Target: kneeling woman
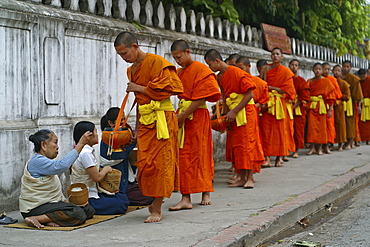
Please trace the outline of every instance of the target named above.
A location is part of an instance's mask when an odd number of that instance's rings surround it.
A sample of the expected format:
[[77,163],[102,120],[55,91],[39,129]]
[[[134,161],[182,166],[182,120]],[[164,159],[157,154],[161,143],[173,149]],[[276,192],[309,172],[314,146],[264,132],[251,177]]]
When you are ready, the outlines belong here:
[[27,163],[24,169],[24,174],[22,177],[21,191],[19,201],[20,212],[25,219],[25,223],[38,228],[42,228],[46,225],[55,227],[62,226],[74,226],[82,224],[94,215],[94,209],[89,205],[80,207],[70,203],[66,203],[61,188],[61,183],[57,175],[69,169],[78,156],[85,144],[89,143],[93,135],[93,132],[85,132],[80,136],[74,149],[67,154],[62,160],[54,160],[58,154],[58,138],[51,130],[41,130],[30,136],[29,140],[34,143],[34,150],[36,153]]
[[93,145],[98,144],[98,136],[96,127],[93,123],[86,121],[81,121],[75,125],[73,136],[76,142],[84,132],[91,131],[95,134],[88,144],[84,147],[75,163],[72,167],[72,183],[84,183],[88,187],[89,193],[89,203],[95,210],[97,215],[116,214],[121,214],[125,213],[129,205],[129,201],[125,193],[121,191],[117,191],[114,195],[110,195],[103,193],[99,193],[98,190],[97,184],[103,180],[106,174],[112,170],[111,166],[106,166],[99,171],[99,165],[94,155]]

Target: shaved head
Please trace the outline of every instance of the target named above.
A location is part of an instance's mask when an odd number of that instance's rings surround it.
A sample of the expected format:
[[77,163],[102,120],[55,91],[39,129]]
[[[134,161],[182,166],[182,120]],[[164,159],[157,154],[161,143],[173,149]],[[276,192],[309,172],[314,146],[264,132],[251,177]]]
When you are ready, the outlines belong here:
[[234,53],[236,54],[232,54],[227,58],[230,60],[237,60],[240,56],[241,55]]
[[257,67],[258,68],[264,66],[268,64],[266,60],[264,59],[260,59],[262,60],[258,60],[256,65]]
[[277,47],[274,48],[270,51],[273,52],[275,50],[279,50],[282,55],[283,53],[283,52],[281,48]]
[[126,47],[131,47],[134,43],[138,44],[137,38],[131,33],[126,31],[119,33],[115,40],[114,45],[116,47],[117,47],[123,44]]
[[220,54],[217,50],[213,49],[211,49],[207,51],[204,57],[205,61],[207,59],[210,61],[215,61],[215,59],[218,59],[222,61],[222,58]]
[[176,40],[171,46],[171,52],[176,51],[184,52],[188,49],[190,49],[189,45],[188,44],[185,40]]
[[240,56],[236,61],[237,65],[239,63],[241,63],[245,65],[249,65],[250,63],[249,58],[245,56]]

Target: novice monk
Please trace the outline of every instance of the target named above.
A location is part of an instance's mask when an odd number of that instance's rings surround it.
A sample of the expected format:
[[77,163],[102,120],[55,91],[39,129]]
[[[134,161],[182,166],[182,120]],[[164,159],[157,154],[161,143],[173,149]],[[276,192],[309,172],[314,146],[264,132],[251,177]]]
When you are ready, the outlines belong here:
[[[257,108],[257,123],[259,126],[259,114],[258,114],[261,110],[262,106],[264,106],[269,100],[268,87],[266,82],[259,77],[257,76],[252,76],[252,80],[253,80],[257,88],[253,90],[253,99]],[[251,74],[250,71],[251,66],[250,62],[248,58],[244,56],[240,56],[236,62],[236,66],[240,68],[249,74]],[[254,171],[255,173],[259,173],[261,168],[261,165],[265,163],[264,158],[264,156],[262,146],[258,150],[262,151],[256,155],[254,162],[255,162],[255,166]],[[261,135],[261,131],[259,128],[259,131],[258,136],[260,140],[260,144],[262,145]]]
[[228,186],[235,187],[254,188],[253,178],[254,164],[253,160],[256,156],[257,149],[261,146],[258,145],[259,139],[256,131],[258,128],[256,116],[257,116],[257,109],[254,104],[252,90],[256,89],[251,75],[236,67],[227,65],[222,59],[220,53],[213,49],[207,51],[204,58],[209,67],[215,72],[219,71],[218,78],[222,93],[226,96],[226,104],[229,109],[226,116],[226,120],[231,123],[231,128],[232,138],[231,142],[232,150],[232,157],[234,161],[236,169],[241,171],[240,172],[241,179]]
[[136,127],[134,135],[138,142],[138,158],[137,162],[138,172],[137,180],[143,195],[150,196],[155,198],[151,206],[149,207],[150,215],[144,222],[159,222],[162,218],[161,210],[163,198],[171,196],[172,192],[178,190],[178,152],[178,129],[177,118],[170,100],[170,95],[177,95],[183,93],[183,88],[180,80],[176,73],[176,69],[174,65],[157,55],[145,53],[139,48],[137,39],[132,33],[126,32],[122,32],[117,37],[114,43],[115,49],[122,59],[129,63],[134,63],[127,71],[128,77],[130,81],[127,87],[127,92],[135,92],[138,108]]
[[367,76],[366,71],[365,69],[360,69],[358,72],[359,77],[363,95],[363,102],[361,105],[361,118],[359,122],[359,128],[361,139],[362,141],[366,141],[366,145],[369,145],[370,137],[370,76]]
[[175,206],[168,208],[172,211],[192,208],[191,198],[190,194],[197,193],[202,193],[201,205],[211,205],[210,192],[213,192],[214,163],[213,158],[212,132],[209,112],[207,108],[206,101],[215,102],[219,100],[221,95],[215,74],[204,64],[193,60],[187,42],[183,40],[176,40],[171,47],[171,52],[174,59],[181,67],[177,71],[183,85],[184,93],[177,96],[180,100],[178,113],[179,137],[180,146],[179,155],[180,187],[182,198],[180,202]]
[[309,101],[310,96],[309,85],[306,80],[302,77],[298,75],[298,71],[300,68],[300,62],[296,59],[290,60],[289,66],[290,70],[294,73],[293,81],[297,96],[295,102],[293,106],[294,122],[294,139],[296,147],[295,151],[292,155],[293,158],[299,158],[298,149],[303,149],[305,144],[304,135],[306,120],[306,111],[303,106]]
[[[275,167],[281,167],[283,162],[282,157],[289,155],[289,150],[293,151],[295,150],[292,130],[293,128],[291,120],[293,117],[290,107],[287,101],[295,99],[296,94],[293,82],[293,78],[294,74],[286,67],[281,64],[283,57],[282,50],[279,48],[274,48],[271,52],[271,56],[273,63],[268,66],[266,76],[267,74],[267,82],[269,90],[270,100],[268,103],[268,111],[262,116],[262,133],[264,153],[267,156],[277,156],[275,162]],[[272,166],[268,164],[264,166]]]
[[342,70],[340,65],[337,65],[333,67],[333,71],[332,71],[335,78],[336,78],[342,94],[342,98],[341,99],[336,101],[334,108],[334,117],[335,123],[336,137],[335,142],[338,143],[338,151],[343,151],[343,143],[347,142],[346,127],[346,105],[348,101],[350,98],[350,85],[345,81],[341,79],[342,77]]
[[360,78],[350,72],[352,68],[351,61],[345,60],[342,64],[342,74],[346,82],[350,84],[351,97],[347,103],[347,113],[346,117],[347,137],[348,141],[345,145],[345,149],[350,149],[355,148],[354,141],[357,135],[356,128],[357,130],[358,103],[363,97],[361,88],[360,83]]
[[310,150],[307,155],[313,154],[315,149],[315,144],[319,145],[316,150],[318,155],[323,155],[322,148],[322,144],[326,144],[328,142],[327,129],[327,115],[332,113],[332,108],[327,109],[327,104],[331,105],[335,102],[334,87],[328,79],[322,76],[322,66],[320,63],[316,63],[313,67],[313,71],[315,75],[314,78],[309,79],[308,82],[310,86],[310,109],[308,115],[308,123],[307,138],[307,142],[311,144]]
[[[323,148],[324,153],[331,154],[330,147],[329,149],[329,144],[334,144],[335,142],[336,135],[335,128],[335,122],[334,117],[335,113],[334,108],[334,104],[329,107],[332,109],[332,114],[330,117],[328,114],[327,123],[328,144],[324,144]],[[342,98],[342,94],[336,78],[330,75],[330,71],[331,67],[329,63],[324,63],[322,64],[323,70],[322,76],[325,77],[330,80],[335,89],[334,92],[333,91],[336,100],[340,100]]]

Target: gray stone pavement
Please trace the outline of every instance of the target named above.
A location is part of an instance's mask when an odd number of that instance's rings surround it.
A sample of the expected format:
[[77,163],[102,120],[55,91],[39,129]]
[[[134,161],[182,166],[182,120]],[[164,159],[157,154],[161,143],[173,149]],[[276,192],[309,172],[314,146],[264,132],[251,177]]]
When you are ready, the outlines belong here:
[[[254,189],[232,188],[227,187],[226,181],[229,175],[227,170],[229,163],[216,164],[215,181],[214,186],[215,192],[211,195],[213,204],[209,206],[199,206],[200,194],[192,195],[193,209],[174,212],[167,211],[168,207],[175,205],[181,198],[181,193],[174,193],[171,198],[165,200],[163,206],[163,220],[158,223],[146,224],[142,222],[148,215],[147,209],[140,209],[117,218],[83,228],[71,231],[53,231],[20,229],[0,227],[0,246],[162,246],[256,246],[262,241],[307,215],[370,181],[370,146],[363,145],[355,149],[342,152],[334,151],[333,154],[320,156],[316,155],[307,156],[303,154],[308,150],[301,150],[299,159],[291,159],[280,168],[263,168],[261,173],[255,175],[256,183]],[[20,212],[9,212],[8,215],[21,221]]]

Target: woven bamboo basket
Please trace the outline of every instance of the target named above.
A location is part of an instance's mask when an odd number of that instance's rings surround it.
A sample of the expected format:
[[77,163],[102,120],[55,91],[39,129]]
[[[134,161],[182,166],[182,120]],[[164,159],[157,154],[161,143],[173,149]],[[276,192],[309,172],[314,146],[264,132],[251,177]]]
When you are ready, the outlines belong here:
[[[86,205],[88,202],[88,191],[87,186],[83,183],[74,183],[69,186],[67,191],[68,199],[69,202],[74,204],[80,206]],[[73,191],[72,192],[73,188],[79,188],[83,189],[79,191]]]

